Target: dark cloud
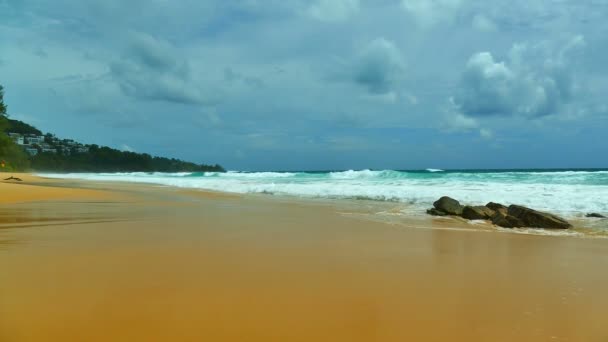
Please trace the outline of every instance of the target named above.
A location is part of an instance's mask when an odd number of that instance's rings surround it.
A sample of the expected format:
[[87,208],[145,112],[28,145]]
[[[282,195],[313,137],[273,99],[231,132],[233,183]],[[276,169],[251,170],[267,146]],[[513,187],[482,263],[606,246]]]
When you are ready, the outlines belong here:
[[110,74],[126,95],[148,100],[154,100],[190,104],[201,104],[206,102],[205,94],[197,83],[193,81],[188,61],[178,55],[177,50],[167,42],[143,33],[132,33],[127,50],[119,59],[112,61],[109,65]]
[[353,78],[354,82],[366,88],[370,93],[377,94],[385,94],[393,91],[399,82],[403,80],[405,72],[405,63],[400,51],[392,42],[384,38],[377,38],[368,44],[359,54],[354,62],[353,71]]

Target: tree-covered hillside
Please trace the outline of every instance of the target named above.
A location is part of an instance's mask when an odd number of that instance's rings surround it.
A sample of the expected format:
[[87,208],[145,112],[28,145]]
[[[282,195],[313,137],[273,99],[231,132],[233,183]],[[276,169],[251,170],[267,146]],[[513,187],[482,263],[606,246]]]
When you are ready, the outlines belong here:
[[107,147],[102,147],[95,145],[87,145],[89,151],[81,153],[76,152],[68,155],[61,153],[44,152],[32,157],[31,158],[31,169],[38,171],[69,172],[151,172],[155,171],[162,172],[193,172],[216,171],[221,172],[225,170],[219,165],[208,165],[191,163],[172,158],[156,157],[143,153],[143,154],[118,150]]
[[39,135],[37,136],[43,135],[41,131],[34,127],[26,123],[21,121],[8,118],[7,117],[7,121],[8,125],[6,129],[6,132],[18,133],[23,135],[30,134]]
[[[5,161],[4,171],[23,171],[27,170],[59,172],[158,172],[182,172],[225,171],[220,165],[209,165],[192,163],[172,158],[158,157],[147,154],[124,151],[97,145],[84,145],[68,139],[59,139],[51,134],[44,135],[40,130],[22,121],[9,119],[7,115],[7,108],[3,100],[3,89],[0,85],[0,160]],[[9,137],[9,132],[14,137]]]

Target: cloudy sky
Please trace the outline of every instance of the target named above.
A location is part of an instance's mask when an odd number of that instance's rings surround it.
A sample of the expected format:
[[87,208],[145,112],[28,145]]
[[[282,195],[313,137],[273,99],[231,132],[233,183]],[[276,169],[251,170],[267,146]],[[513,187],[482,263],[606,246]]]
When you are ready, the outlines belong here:
[[63,138],[206,163],[219,163],[230,169],[263,170],[389,168],[410,169],[431,168],[608,167],[608,20],[608,0],[517,0],[505,1],[427,0],[128,0],[0,0],[0,82],[5,88],[9,114]]

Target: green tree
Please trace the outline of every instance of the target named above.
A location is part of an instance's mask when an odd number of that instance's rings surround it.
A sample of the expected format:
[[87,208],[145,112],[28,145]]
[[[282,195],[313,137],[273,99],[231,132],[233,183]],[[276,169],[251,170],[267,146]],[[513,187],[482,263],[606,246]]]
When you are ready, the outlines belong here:
[[6,131],[9,126],[7,107],[4,102],[4,89],[0,84],[0,160],[6,161],[6,165],[4,169],[0,169],[0,171],[21,171],[26,170],[29,166],[29,161],[28,157],[23,149],[14,143],[14,142],[6,133]]
[[5,116],[7,115],[7,108],[5,104],[3,99],[4,95],[4,89],[2,85],[0,85],[0,115]]
[[7,111],[7,107],[4,102],[4,89],[2,85],[0,85],[0,132],[6,132],[4,131],[8,128]]

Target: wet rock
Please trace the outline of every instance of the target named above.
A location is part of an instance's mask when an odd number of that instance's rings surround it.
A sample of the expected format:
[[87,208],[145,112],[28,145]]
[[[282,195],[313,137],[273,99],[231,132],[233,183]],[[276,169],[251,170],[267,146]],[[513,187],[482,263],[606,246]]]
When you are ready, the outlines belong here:
[[427,210],[427,214],[435,216],[447,216],[448,214],[442,211],[435,208],[432,208]]
[[508,209],[508,207],[499,203],[491,202],[490,202],[485,205],[485,206],[490,209],[494,210],[495,212],[497,211],[502,213],[506,216]]
[[459,216],[462,215],[463,207],[458,201],[452,198],[444,196],[438,200],[433,203],[434,207],[438,210],[451,215],[455,215]]
[[585,215],[586,217],[591,218],[606,218],[606,216],[596,213],[589,213]]
[[506,228],[513,228],[522,227],[523,223],[517,218],[506,214],[501,211],[496,211],[494,215],[492,216],[491,221],[494,224],[501,227]]
[[492,218],[496,212],[486,206],[464,206],[461,216],[466,219],[473,220],[488,220]]
[[516,218],[521,222],[523,227],[545,228],[550,229],[567,229],[572,227],[571,224],[562,218],[552,214],[538,211],[525,207],[517,205],[512,205],[508,207],[507,214]]

